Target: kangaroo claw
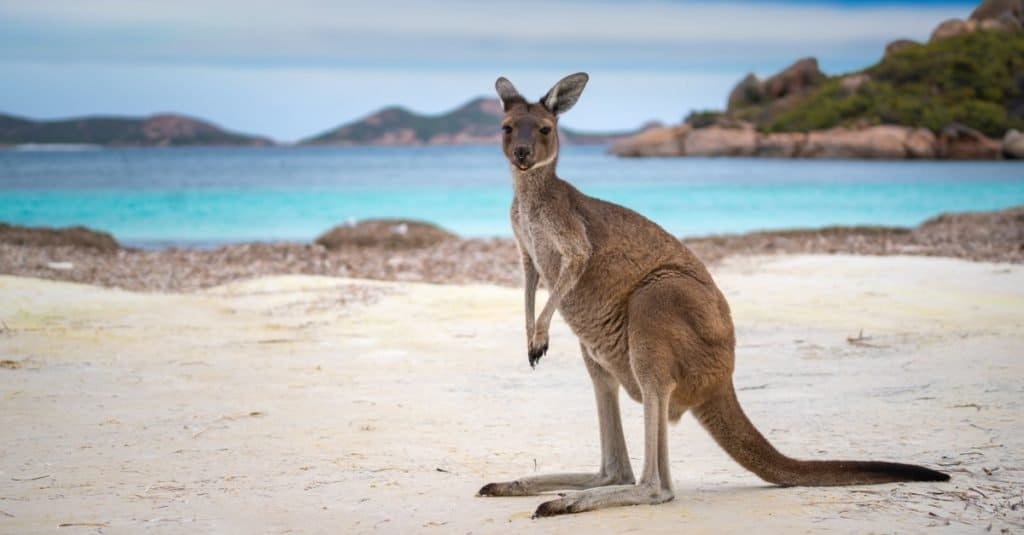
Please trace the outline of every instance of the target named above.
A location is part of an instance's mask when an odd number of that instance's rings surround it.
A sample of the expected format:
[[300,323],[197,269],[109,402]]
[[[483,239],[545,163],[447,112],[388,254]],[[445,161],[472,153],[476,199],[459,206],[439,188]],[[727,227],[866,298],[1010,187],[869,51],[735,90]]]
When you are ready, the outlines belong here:
[[528,357],[531,368],[535,368],[537,363],[543,355],[547,352],[548,348],[548,344],[544,343],[541,347],[530,347],[528,351]]

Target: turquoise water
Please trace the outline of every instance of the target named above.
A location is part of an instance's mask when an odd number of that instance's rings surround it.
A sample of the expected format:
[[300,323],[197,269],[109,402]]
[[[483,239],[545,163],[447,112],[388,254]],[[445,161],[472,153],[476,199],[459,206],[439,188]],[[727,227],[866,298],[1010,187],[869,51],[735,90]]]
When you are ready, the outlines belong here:
[[[373,217],[399,217],[431,221],[465,236],[510,236],[507,213],[511,197],[509,172],[496,147],[342,148],[290,148],[111,149],[58,152],[0,151],[0,221],[26,225],[65,226],[79,224],[111,232],[123,243],[146,246],[200,245],[259,240],[310,240],[337,223]],[[679,236],[841,224],[913,225],[944,211],[989,210],[1024,203],[1024,164],[1017,162],[884,162],[743,159],[621,159],[606,155],[602,147],[564,146],[558,173],[583,191],[636,209]]]

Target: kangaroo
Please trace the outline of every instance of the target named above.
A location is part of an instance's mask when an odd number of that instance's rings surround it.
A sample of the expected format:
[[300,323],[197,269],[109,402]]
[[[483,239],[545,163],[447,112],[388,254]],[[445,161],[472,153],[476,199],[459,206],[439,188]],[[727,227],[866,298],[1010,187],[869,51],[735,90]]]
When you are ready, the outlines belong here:
[[[557,131],[558,117],[575,105],[590,77],[578,72],[561,79],[537,103],[528,102],[504,76],[495,85],[504,110],[502,149],[511,169],[514,192],[510,217],[524,272],[527,357],[532,368],[547,351],[551,317],[557,309],[578,339],[597,402],[602,460],[597,473],[562,473],[524,477],[515,481],[490,483],[480,489],[478,496],[524,496],[558,490],[581,491],[539,504],[535,518],[616,506],[664,503],[674,498],[669,466],[667,428],[689,410],[722,448],[739,464],[767,482],[782,486],[822,486],[875,484],[902,481],[948,481],[949,475],[916,465],[874,461],[807,461],[790,458],[777,451],[749,421],[738,402],[733,385],[735,338],[729,306],[702,262],[676,238],[635,211],[585,195],[556,175],[559,141]],[[632,470],[622,429],[618,400],[620,386],[634,400],[643,404],[645,449],[643,471],[638,484]],[[549,290],[549,299],[535,320],[535,293],[541,279]]]

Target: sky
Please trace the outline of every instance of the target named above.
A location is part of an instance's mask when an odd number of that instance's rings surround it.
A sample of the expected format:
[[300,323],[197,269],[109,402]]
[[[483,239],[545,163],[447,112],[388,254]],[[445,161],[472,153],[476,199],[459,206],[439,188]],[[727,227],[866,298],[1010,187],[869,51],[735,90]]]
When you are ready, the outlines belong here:
[[349,2],[341,0],[178,0],[170,3],[129,0],[0,0],[0,112],[39,119],[92,115],[142,116],[162,112],[182,113],[210,120],[229,129],[292,143],[394,104],[427,114],[443,113],[479,95],[493,95],[494,79],[506,75],[524,95],[540,97],[560,76],[586,70],[592,78],[581,99],[561,123],[574,128],[601,131],[631,129],[651,120],[674,124],[692,110],[723,108],[729,91],[749,71],[765,78],[801,57],[815,56],[826,73],[835,74],[863,68],[879,60],[886,43],[901,37],[925,41],[936,24],[950,18],[967,18],[975,3],[943,1],[633,1],[456,0]]

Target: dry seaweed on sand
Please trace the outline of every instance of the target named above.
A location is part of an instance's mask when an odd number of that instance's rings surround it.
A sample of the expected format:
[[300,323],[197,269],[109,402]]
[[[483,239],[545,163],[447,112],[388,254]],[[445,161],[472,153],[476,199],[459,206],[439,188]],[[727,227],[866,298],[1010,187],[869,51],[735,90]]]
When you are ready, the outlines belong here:
[[[337,227],[320,237],[317,243],[244,243],[209,249],[168,249],[152,251],[94,246],[94,242],[108,244],[104,238],[86,234],[87,229],[47,230],[39,235],[26,228],[0,225],[0,273],[77,282],[142,291],[171,292],[194,291],[242,279],[279,274],[297,274],[454,284],[481,283],[515,286],[521,283],[520,259],[513,239],[461,239],[433,225],[413,221],[387,220]],[[802,254],[918,255],[955,257],[978,261],[1024,263],[1024,205],[1000,211],[938,215],[913,229],[885,227],[831,227],[819,229],[754,232],[745,234],[686,238],[682,241],[705,262],[713,263],[733,255]]]

